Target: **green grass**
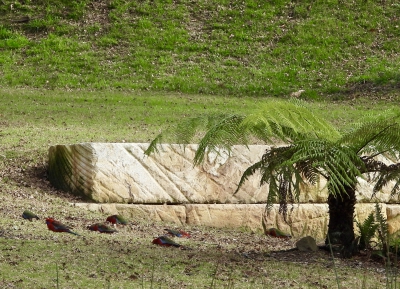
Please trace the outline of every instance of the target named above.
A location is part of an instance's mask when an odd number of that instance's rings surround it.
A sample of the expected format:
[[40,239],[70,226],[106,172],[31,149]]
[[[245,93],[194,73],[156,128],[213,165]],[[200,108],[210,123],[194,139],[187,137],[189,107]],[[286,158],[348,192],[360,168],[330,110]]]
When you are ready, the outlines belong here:
[[244,111],[257,106],[257,100],[249,98],[237,98],[202,96],[189,96],[146,92],[137,94],[118,92],[79,92],[36,90],[16,90],[2,89],[0,93],[0,108],[2,112],[2,143],[9,148],[18,147],[21,154],[31,150],[39,150],[42,154],[47,150],[49,145],[61,143],[92,142],[148,142],[159,133],[161,129],[166,128],[183,118],[188,118],[199,114],[229,111]]
[[[217,1],[213,0],[189,1],[73,1],[61,2],[52,0],[34,3],[5,0],[1,12],[5,15],[0,22],[1,73],[0,78],[3,86],[20,86],[79,89],[108,89],[170,91],[197,94],[253,96],[285,96],[300,89],[305,89],[303,97],[313,99],[326,97],[341,98],[377,89],[388,93],[398,89],[400,64],[398,43],[400,42],[399,23],[400,6],[394,1],[354,1],[350,2],[332,1],[317,2],[313,1]],[[29,16],[32,20],[26,23],[15,23],[24,16]]]
[[[26,155],[47,157],[48,149],[50,145],[86,142],[149,142],[161,131],[177,123],[182,119],[207,114],[231,112],[240,113],[247,113],[255,109],[264,102],[263,99],[247,97],[232,97],[200,95],[191,95],[151,92],[143,92],[133,93],[113,91],[104,92],[21,89],[0,89],[1,133],[0,153],[8,158]],[[367,113],[380,113],[391,106],[396,107],[395,103],[391,103],[386,100],[360,100],[333,103],[320,101],[314,103],[315,110],[344,130],[348,125]]]

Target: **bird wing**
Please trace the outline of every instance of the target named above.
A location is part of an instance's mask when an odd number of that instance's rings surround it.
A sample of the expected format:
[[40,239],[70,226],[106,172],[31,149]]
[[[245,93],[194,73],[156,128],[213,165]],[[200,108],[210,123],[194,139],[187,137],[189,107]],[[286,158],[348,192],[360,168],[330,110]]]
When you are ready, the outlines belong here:
[[175,230],[169,229],[165,229],[165,231],[167,231],[170,235],[178,237],[181,237],[182,235],[181,233]]
[[71,229],[71,227],[65,225],[58,221],[53,221],[52,223],[55,229],[60,230],[70,231],[68,230]]
[[110,233],[115,232],[117,231],[113,229],[104,224],[100,224],[98,227],[98,231],[103,232]]
[[180,245],[169,238],[165,236],[161,236],[159,237],[162,243],[165,244],[173,245],[174,246],[179,247]]
[[116,219],[118,223],[126,225],[128,223],[126,219],[119,215],[118,216],[117,214]]

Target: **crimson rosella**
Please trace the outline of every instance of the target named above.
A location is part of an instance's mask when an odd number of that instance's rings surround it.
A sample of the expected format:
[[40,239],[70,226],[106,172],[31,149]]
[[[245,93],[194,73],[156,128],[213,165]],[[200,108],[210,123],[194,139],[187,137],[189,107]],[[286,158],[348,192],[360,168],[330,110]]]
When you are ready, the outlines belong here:
[[107,221],[113,224],[118,224],[127,225],[128,223],[129,222],[120,215],[113,215],[108,217],[107,217],[106,221]]
[[39,220],[39,217],[35,214],[28,210],[25,210],[22,215],[23,218],[28,220],[31,221],[33,220],[31,219],[35,219]]
[[160,236],[156,238],[152,241],[153,244],[157,244],[157,245],[169,247],[172,246],[177,247],[181,247],[181,245],[175,242],[169,238],[165,236]]
[[88,229],[92,231],[97,231],[101,233],[109,233],[109,234],[117,232],[117,230],[113,229],[105,224],[97,223],[90,226],[88,226]]
[[70,230],[72,228],[70,227],[65,225],[60,222],[55,220],[52,218],[47,218],[46,221],[47,226],[49,230],[56,232],[65,232],[80,236],[80,235]]
[[164,229],[169,235],[181,238],[190,238],[191,236],[190,234],[182,230],[178,230]]
[[289,239],[291,238],[291,235],[283,232],[276,228],[270,228],[265,231],[266,235],[267,235],[278,238]]

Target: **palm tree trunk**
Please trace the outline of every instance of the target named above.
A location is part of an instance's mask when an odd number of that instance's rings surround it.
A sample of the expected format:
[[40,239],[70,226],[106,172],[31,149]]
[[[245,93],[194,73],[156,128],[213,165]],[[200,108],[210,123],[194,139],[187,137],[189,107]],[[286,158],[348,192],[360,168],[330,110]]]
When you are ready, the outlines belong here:
[[328,198],[329,214],[328,235],[325,242],[326,244],[339,245],[341,251],[344,257],[351,257],[353,253],[357,249],[354,240],[355,240],[354,229],[354,217],[356,198],[355,187],[345,186],[345,191],[340,196],[329,194]]

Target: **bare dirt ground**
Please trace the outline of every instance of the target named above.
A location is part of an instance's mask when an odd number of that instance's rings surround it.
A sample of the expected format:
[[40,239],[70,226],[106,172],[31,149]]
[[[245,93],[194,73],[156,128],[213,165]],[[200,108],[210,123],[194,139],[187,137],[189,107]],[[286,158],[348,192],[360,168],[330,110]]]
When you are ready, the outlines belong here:
[[[20,219],[21,207],[18,203],[23,204],[27,200],[31,207],[42,207],[51,206],[52,203],[63,202],[69,203],[80,202],[86,202],[81,198],[56,189],[51,185],[47,178],[47,171],[46,164],[42,164],[32,163],[28,160],[21,160],[15,161],[8,161],[0,171],[0,177],[7,182],[1,194],[3,200],[16,199],[16,203],[7,203],[8,214]],[[252,232],[239,230],[235,232],[231,232],[232,236],[231,239],[220,236],[217,239],[215,232],[219,228],[209,228],[210,233],[199,233],[198,228],[191,228],[193,237],[203,241],[207,241],[218,245],[218,246],[234,244],[236,240],[240,240],[240,251],[250,258],[264,258],[265,256],[256,252],[264,251],[270,251],[269,257],[292,262],[306,263],[324,259],[329,263],[332,258],[331,252],[321,249],[316,252],[301,252],[295,249],[295,244],[296,240],[285,240],[274,238],[267,236],[261,236]],[[365,252],[360,252],[360,254],[350,259],[342,259],[337,253],[335,257],[340,258],[340,262],[351,267],[365,267],[382,268],[382,260],[374,260]],[[164,230],[166,224],[154,223],[150,227],[146,225],[146,233],[152,236],[155,236]],[[80,220],[73,216],[77,212],[73,211],[70,216],[64,216],[72,222]],[[7,190],[7,184],[13,184],[19,189]],[[135,225],[139,231],[144,231],[139,222]],[[68,213],[68,207],[62,214]],[[18,201],[22,199],[26,200],[23,203]],[[89,225],[92,220],[86,220]]]
[[[43,221],[37,222],[33,225],[36,229],[39,225],[41,229],[39,233],[32,230],[26,232],[21,215],[24,209],[35,208],[36,212],[43,217],[52,216],[57,216],[77,229],[80,234],[91,223],[102,221],[103,216],[99,213],[83,212],[79,208],[67,205],[76,202],[83,202],[80,198],[60,191],[53,188],[47,179],[46,163],[34,163],[28,160],[7,160],[0,171],[0,176],[2,180],[0,198],[2,204],[0,228],[0,238],[20,240],[45,240],[51,238]],[[184,227],[192,236],[189,244],[196,243],[196,253],[186,252],[188,258],[208,258],[212,260],[217,252],[223,253],[224,262],[233,263],[250,262],[256,271],[248,270],[248,277],[260,273],[256,266],[266,261],[279,262],[309,266],[317,265],[327,269],[337,265],[341,268],[357,268],[377,275],[382,279],[385,273],[385,265],[383,260],[373,259],[365,251],[350,259],[343,259],[336,253],[334,260],[330,252],[320,249],[316,252],[301,252],[295,248],[295,239],[286,240],[278,239],[249,231],[239,230],[198,227]],[[152,246],[151,242],[153,238],[161,234],[168,225],[174,229],[173,225],[136,220],[132,220],[132,225],[120,231],[125,235],[148,240],[148,245]],[[111,246],[115,245],[116,239],[111,238],[107,240]],[[313,286],[321,288],[328,288],[316,282]],[[190,265],[187,274],[192,274]]]

